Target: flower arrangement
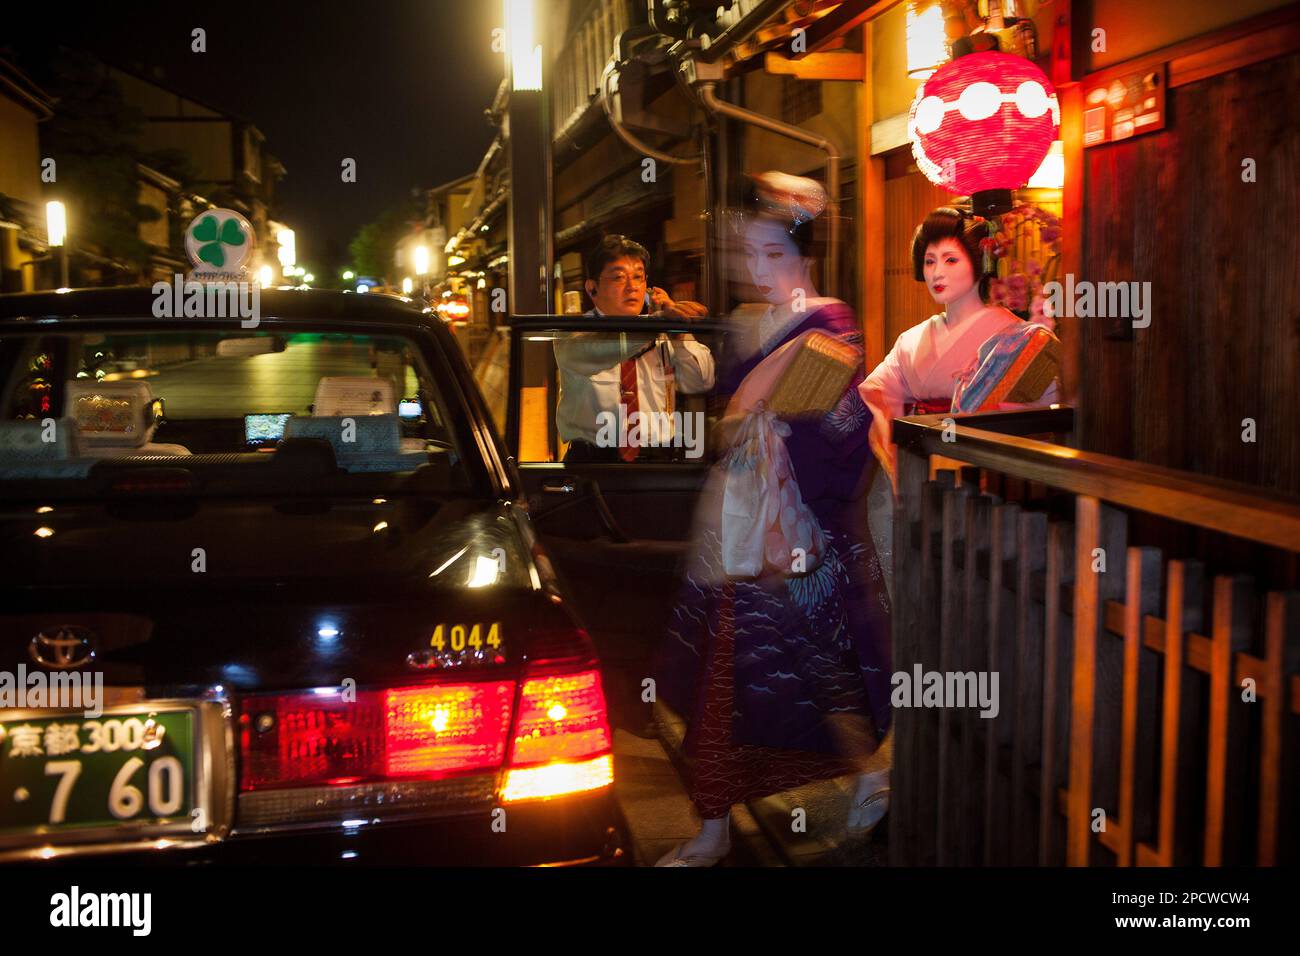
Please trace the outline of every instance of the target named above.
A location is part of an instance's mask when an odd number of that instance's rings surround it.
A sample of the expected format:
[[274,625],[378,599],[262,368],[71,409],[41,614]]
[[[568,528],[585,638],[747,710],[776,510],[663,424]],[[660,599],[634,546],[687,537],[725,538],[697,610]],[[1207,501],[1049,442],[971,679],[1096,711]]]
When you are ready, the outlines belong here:
[[[1053,327],[1055,321],[1045,310],[1043,288],[1045,284],[1055,280],[1060,261],[1062,228],[1059,217],[1035,205],[1021,202],[999,219],[998,231],[980,242],[987,255],[991,254],[996,262],[996,274],[989,284],[989,299],[991,304],[1006,308],[1026,319]],[[1030,241],[1036,233],[1037,243]]]

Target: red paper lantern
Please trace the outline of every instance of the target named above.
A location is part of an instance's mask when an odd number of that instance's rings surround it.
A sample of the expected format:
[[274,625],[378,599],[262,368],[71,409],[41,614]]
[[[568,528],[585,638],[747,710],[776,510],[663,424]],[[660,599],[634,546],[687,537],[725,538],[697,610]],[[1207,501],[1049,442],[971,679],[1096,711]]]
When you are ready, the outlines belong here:
[[919,169],[935,184],[955,194],[973,196],[979,214],[1002,213],[1011,207],[1009,191],[1023,186],[1039,167],[1056,137],[1060,119],[1059,101],[1049,78],[1029,60],[999,51],[965,55],[941,67],[919,87],[909,114],[908,132]]

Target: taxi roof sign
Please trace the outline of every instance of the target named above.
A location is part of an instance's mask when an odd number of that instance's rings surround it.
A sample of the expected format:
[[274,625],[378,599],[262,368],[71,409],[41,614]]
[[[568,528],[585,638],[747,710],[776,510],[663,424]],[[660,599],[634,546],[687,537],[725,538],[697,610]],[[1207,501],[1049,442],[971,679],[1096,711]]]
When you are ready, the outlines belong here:
[[247,272],[245,265],[250,260],[256,241],[255,232],[247,219],[237,212],[222,208],[213,208],[199,213],[191,222],[185,232],[185,250],[194,267],[189,274],[194,278],[240,278]]

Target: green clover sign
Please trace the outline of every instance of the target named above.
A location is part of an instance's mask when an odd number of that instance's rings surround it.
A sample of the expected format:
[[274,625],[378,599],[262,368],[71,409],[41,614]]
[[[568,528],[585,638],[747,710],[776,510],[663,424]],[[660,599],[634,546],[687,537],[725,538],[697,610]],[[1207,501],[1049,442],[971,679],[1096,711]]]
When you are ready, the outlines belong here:
[[211,214],[200,219],[192,229],[192,237],[199,242],[203,243],[198,252],[199,259],[220,269],[225,263],[225,253],[222,245],[241,246],[246,242],[238,220],[228,219],[218,228],[217,218]]

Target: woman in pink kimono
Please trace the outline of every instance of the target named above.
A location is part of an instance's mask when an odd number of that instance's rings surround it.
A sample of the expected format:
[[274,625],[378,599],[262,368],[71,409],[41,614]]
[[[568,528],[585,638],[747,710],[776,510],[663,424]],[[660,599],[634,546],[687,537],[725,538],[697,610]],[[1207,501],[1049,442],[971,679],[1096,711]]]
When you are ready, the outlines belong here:
[[[987,235],[987,221],[951,207],[935,209],[916,231],[911,248],[915,279],[925,282],[932,297],[945,309],[902,333],[887,356],[859,386],[859,395],[872,413],[869,443],[896,486],[896,453],[892,435],[893,419],[907,415],[950,411],[957,379],[975,360],[981,345],[991,337],[1023,324],[1023,320],[1004,308],[987,305],[989,275],[983,273],[980,241]],[[1055,381],[1034,405],[1048,405],[1058,400]],[[1025,407],[1006,403],[1001,408]]]

